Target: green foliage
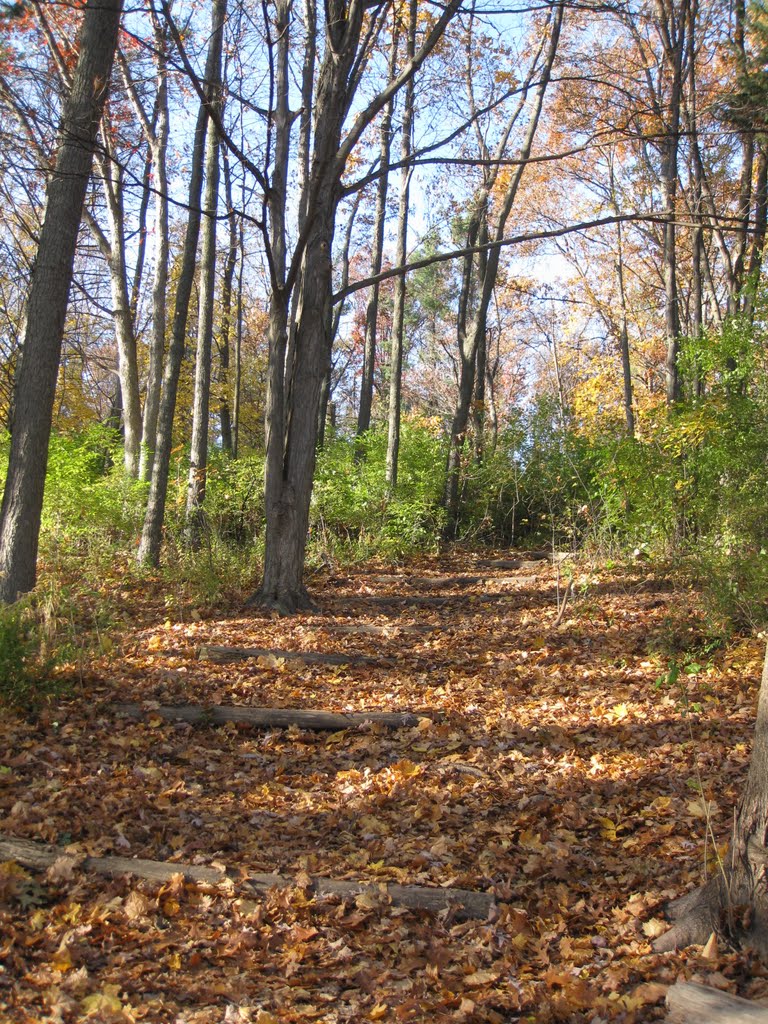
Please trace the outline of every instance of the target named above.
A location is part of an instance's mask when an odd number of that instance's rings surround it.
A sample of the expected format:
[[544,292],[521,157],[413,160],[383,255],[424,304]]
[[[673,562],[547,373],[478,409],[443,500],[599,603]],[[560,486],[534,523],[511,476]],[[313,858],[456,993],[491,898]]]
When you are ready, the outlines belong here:
[[0,606],[0,704],[16,707],[34,705],[57,689],[50,675],[54,660],[48,653],[48,631],[44,612],[29,597],[10,606]]
[[81,553],[92,553],[128,543],[140,531],[147,487],[127,478],[123,472],[120,440],[115,431],[102,425],[93,425],[82,433],[74,435],[51,434],[41,538],[43,552],[49,549],[50,544],[72,548]]
[[312,545],[319,554],[334,557],[361,557],[376,554],[398,557],[414,551],[434,548],[440,538],[444,514],[440,506],[445,459],[444,439],[428,424],[404,420],[402,425],[398,485],[394,494],[389,495],[385,480],[387,438],[386,429],[371,430],[361,439],[339,436],[331,439],[319,455],[310,521]]

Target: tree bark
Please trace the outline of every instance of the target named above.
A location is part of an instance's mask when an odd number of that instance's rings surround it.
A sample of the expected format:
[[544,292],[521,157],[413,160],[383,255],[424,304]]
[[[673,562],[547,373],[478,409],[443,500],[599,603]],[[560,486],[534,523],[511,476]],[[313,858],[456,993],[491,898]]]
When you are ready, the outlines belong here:
[[[391,494],[397,487],[400,440],[402,373],[404,342],[404,322],[406,291],[406,275],[402,274],[396,278],[391,339],[388,424],[388,440],[386,458],[386,483]],[[406,87],[402,126],[401,151],[402,165],[398,217],[396,252],[396,264],[404,267],[407,257],[407,242],[410,188],[412,169],[409,165],[411,157],[415,94],[413,77]],[[415,48],[417,13],[416,0],[410,0],[408,30],[406,45],[406,56],[409,61],[413,59]]]
[[[308,884],[316,896],[337,896],[345,900],[366,893],[386,904],[435,912],[451,910],[457,918],[486,919],[497,903],[493,894],[459,889],[350,881],[339,881],[314,875]],[[116,857],[86,857],[81,863],[84,870],[112,877],[130,874],[156,882],[169,881],[180,874],[189,880],[213,885],[230,880],[227,870],[179,862],[167,863],[138,858]],[[0,858],[13,860],[33,870],[45,870],[67,854],[64,850],[47,848],[31,841],[0,835]],[[265,893],[272,889],[294,886],[298,882],[290,876],[259,873],[235,871],[231,880],[252,892]]]
[[232,306],[234,276],[237,264],[238,248],[237,216],[233,202],[231,173],[228,152],[224,146],[222,150],[225,193],[228,227],[228,244],[223,276],[221,300],[222,312],[220,333],[217,342],[219,361],[217,381],[219,416],[222,450],[230,456],[234,455],[232,424],[232,417],[230,405],[230,357],[232,332]]
[[686,896],[668,911],[676,920],[670,930],[655,941],[654,948],[662,952],[689,945],[705,943],[712,931],[720,931],[739,944],[753,948],[762,956],[768,955],[768,655],[767,648],[759,695],[753,749],[747,778],[738,808],[730,847],[719,872],[699,890]]
[[56,165],[48,186],[46,211],[28,297],[21,364],[16,387],[12,442],[0,516],[0,601],[11,602],[35,586],[37,554],[54,399],[77,240],[88,182],[91,173],[98,129],[107,96],[123,4],[121,0],[87,0],[79,36],[79,53],[70,93],[66,99],[60,127]]
[[167,298],[169,271],[169,219],[167,157],[169,130],[168,78],[165,34],[160,26],[159,19],[155,19],[155,34],[157,57],[157,77],[156,120],[154,130],[147,135],[152,152],[155,186],[154,227],[154,274],[152,290],[152,329],[142,427],[142,442],[140,458],[139,477],[145,481],[151,480],[157,434],[167,322]]
[[[252,707],[233,705],[216,705],[209,707],[194,705],[162,706],[151,711],[149,715],[156,715],[168,721],[181,721],[201,725],[219,725],[229,723],[236,723],[255,728],[273,729],[277,728],[288,729],[293,727],[313,731],[338,731],[359,727],[366,724],[378,724],[388,728],[413,728],[419,724],[420,716],[410,712],[346,712],[342,713],[308,709]],[[142,718],[147,712],[138,704],[116,704],[111,706],[116,713],[131,718]]]
[[[376,209],[373,232],[374,236],[371,260],[371,276],[376,276],[380,273],[382,265],[389,173],[394,105],[394,97],[386,106],[380,129],[379,168]],[[357,436],[362,436],[370,427],[373,398],[375,365],[377,348],[377,330],[380,287],[377,282],[372,288],[366,311],[366,319],[363,369],[361,382],[357,424]],[[396,23],[392,30],[389,77],[391,82],[395,77],[398,46],[398,32]]]
[[[159,564],[172,446],[174,416],[180,371],[185,349],[188,314],[194,277],[201,220],[201,201],[207,120],[205,105],[201,103],[195,128],[188,199],[189,212],[180,273],[177,288],[171,340],[164,369],[161,399],[158,418],[157,439],[145,519],[137,554],[138,563],[155,566]],[[205,82],[214,81],[217,56],[221,48],[220,36],[223,31],[223,24],[220,19],[221,5],[217,1],[212,10],[212,27],[206,62]]]
[[[216,262],[216,235],[219,181],[219,136],[213,120],[209,119],[206,141],[204,211],[202,227],[198,313],[198,326],[193,407],[193,417],[186,508],[186,528],[187,542],[194,551],[200,547],[204,524],[203,504],[205,499],[208,456],[209,421]],[[221,110],[221,65],[227,0],[215,0],[215,29],[211,44],[216,40],[218,49],[211,66],[212,77],[206,83],[215,109]]]
[[[459,509],[459,490],[462,454],[471,411],[477,350],[481,333],[486,331],[487,314],[496,281],[502,248],[496,245],[480,262],[481,274],[478,274],[475,316],[469,319],[469,296],[471,292],[472,256],[463,284],[458,334],[460,365],[459,393],[452,421],[446,473],[444,504],[447,513],[446,534],[454,537],[458,529]],[[564,12],[564,3],[557,3],[552,14],[545,58],[541,67],[527,126],[520,148],[517,164],[510,176],[509,182],[502,197],[493,232],[487,227],[487,208],[496,175],[489,176],[480,191],[470,228],[476,239],[484,229],[492,241],[500,241],[517,195],[525,168],[530,156],[558,48]],[[522,105],[510,118],[496,152],[498,158],[504,155],[510,134]],[[530,85],[541,49],[531,68],[528,79]]]
[[667,1020],[672,1024],[768,1024],[768,1008],[720,991],[711,987],[689,982],[679,981],[667,991],[666,1002],[668,1010]]
[[[306,213],[284,288],[272,268],[270,351],[265,498],[267,525],[262,583],[251,601],[287,614],[312,604],[302,581],[315,461],[322,380],[330,359],[329,329],[332,307],[332,251],[336,212],[341,192],[341,179],[351,153],[366,128],[394,94],[409,81],[438,42],[461,0],[449,0],[432,26],[414,59],[363,109],[356,113],[343,140],[340,131],[349,113],[367,52],[359,53],[365,5],[363,0],[329,0],[325,7],[325,45],[317,82],[311,167],[306,192]],[[285,360],[288,296],[295,281],[299,293],[296,330],[289,360]],[[277,138],[289,135],[277,129]]]
[[677,273],[676,218],[676,202],[678,182],[678,159],[686,32],[690,30],[688,0],[684,0],[679,9],[673,3],[668,6],[660,3],[657,21],[664,48],[663,62],[668,77],[669,93],[665,140],[662,150],[661,176],[665,207],[665,220],[663,234],[663,272],[665,299],[666,359],[665,366],[667,404],[672,405],[681,398],[682,384],[678,362],[680,339],[680,318]]

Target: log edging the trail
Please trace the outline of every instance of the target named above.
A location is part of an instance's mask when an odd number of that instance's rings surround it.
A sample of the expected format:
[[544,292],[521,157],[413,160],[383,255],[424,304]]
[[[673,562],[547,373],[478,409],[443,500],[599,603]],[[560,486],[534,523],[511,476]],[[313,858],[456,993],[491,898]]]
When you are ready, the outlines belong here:
[[[152,881],[165,882],[180,874],[190,881],[216,885],[228,881],[254,892],[262,894],[276,888],[285,888],[302,884],[301,880],[277,874],[252,873],[239,867],[228,870],[182,863],[173,863],[122,857],[86,857],[82,859],[67,854],[66,850],[47,847],[36,842],[0,834],[0,861],[12,860],[27,868],[44,871],[62,858],[71,857],[73,864],[85,871],[114,877],[129,874]],[[457,889],[356,881],[340,881],[313,875],[309,880],[309,886],[316,896],[335,896],[351,898],[366,894],[377,900],[388,901],[394,906],[438,912],[452,909],[457,917],[486,919],[496,903],[495,897],[489,893]]]
[[380,658],[351,653],[347,654],[310,651],[302,652],[263,648],[247,648],[212,645],[202,645],[198,650],[198,659],[223,664],[246,659],[264,658],[272,660],[297,661],[308,664],[327,664],[336,666],[351,665],[368,665],[392,667],[391,659]]
[[674,1024],[768,1024],[768,1008],[704,985],[691,982],[678,981],[667,991],[666,1002],[669,1013],[667,1019]]
[[134,703],[114,703],[109,706],[118,714],[130,718],[138,718],[154,715],[169,721],[186,722],[190,724],[215,725],[230,723],[239,723],[258,728],[275,728],[286,729],[293,726],[307,731],[339,731],[367,724],[375,724],[390,728],[412,728],[418,725],[422,718],[431,716],[418,715],[411,712],[387,712],[375,711],[353,712],[334,712],[306,709],[255,707],[237,705],[163,705],[155,707],[147,707]]
[[425,635],[439,630],[440,627],[433,625],[388,625],[384,626],[367,623],[352,624],[346,623],[320,623],[319,628],[326,631],[352,635],[369,635],[395,639],[402,634]]

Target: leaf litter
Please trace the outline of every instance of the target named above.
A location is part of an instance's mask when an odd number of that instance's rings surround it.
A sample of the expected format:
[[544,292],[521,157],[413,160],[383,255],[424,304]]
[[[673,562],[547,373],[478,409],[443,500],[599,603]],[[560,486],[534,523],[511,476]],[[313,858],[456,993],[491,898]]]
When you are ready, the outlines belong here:
[[[768,973],[760,963],[715,941],[678,954],[654,955],[650,941],[664,930],[663,906],[717,868],[748,759],[762,654],[758,640],[741,640],[703,666],[692,660],[675,681],[662,654],[675,614],[683,642],[694,650],[698,627],[693,596],[642,568],[584,573],[557,628],[558,569],[547,562],[524,562],[515,572],[459,551],[385,571],[327,572],[316,584],[323,611],[293,618],[191,609],[175,620],[141,610],[90,669],[75,695],[50,706],[35,721],[4,713],[5,750],[0,755],[0,833],[62,848],[48,873],[0,863],[0,1019],[15,1022],[136,1021],[187,1024],[223,1022],[360,1022],[649,1021],[663,1019],[665,988],[681,975],[756,999],[768,994]],[[394,731],[372,723],[334,733],[169,723],[156,710],[171,704],[230,704],[339,711],[410,711],[419,724]],[[434,914],[392,905],[385,883],[460,888],[493,893],[498,903],[487,921],[463,920],[452,910]],[[116,856],[224,867],[232,879],[221,885],[187,882],[181,872],[165,882],[91,875],[81,867],[88,857]],[[204,645],[368,657],[377,663],[319,664],[267,654],[224,665],[198,660]],[[356,897],[313,894],[312,875],[374,884]],[[295,884],[256,898],[245,884],[249,872],[282,874]],[[142,704],[143,719],[117,718],[111,705],[127,700]]]

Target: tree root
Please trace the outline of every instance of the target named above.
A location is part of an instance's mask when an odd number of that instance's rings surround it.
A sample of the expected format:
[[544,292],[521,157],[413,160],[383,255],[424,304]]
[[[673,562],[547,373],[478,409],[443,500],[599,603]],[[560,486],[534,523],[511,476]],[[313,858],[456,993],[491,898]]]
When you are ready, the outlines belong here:
[[701,888],[680,898],[668,907],[668,914],[674,923],[668,931],[655,940],[653,947],[655,952],[668,952],[691,945],[700,945],[705,943],[713,931],[717,930],[720,917],[720,904],[722,888],[721,880],[716,877]]
[[244,604],[244,609],[262,610],[268,612],[275,612],[282,617],[288,617],[300,612],[319,613],[321,609],[311,598],[307,590],[303,586],[296,592],[279,594],[271,589],[267,590],[263,586],[249,597]]

